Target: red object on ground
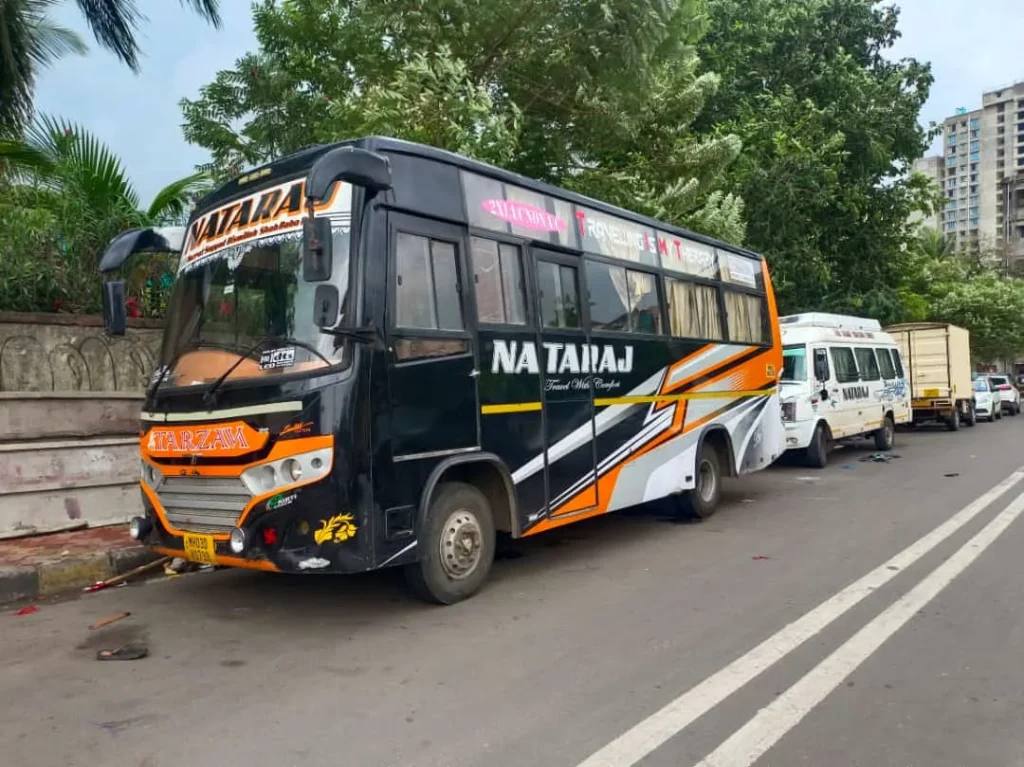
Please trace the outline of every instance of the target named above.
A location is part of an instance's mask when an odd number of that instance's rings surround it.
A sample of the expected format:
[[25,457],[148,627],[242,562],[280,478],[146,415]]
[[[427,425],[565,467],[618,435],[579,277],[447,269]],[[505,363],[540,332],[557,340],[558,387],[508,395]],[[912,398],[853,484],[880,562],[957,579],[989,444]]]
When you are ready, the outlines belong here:
[[39,612],[39,608],[34,605],[29,605],[17,610],[14,614],[18,616],[22,616],[29,615]]
[[134,547],[138,545],[129,535],[127,525],[115,525],[67,532],[0,540],[0,567],[29,567],[48,561],[72,558],[100,551]]
[[754,560],[768,560],[771,558],[770,557],[762,555],[756,555],[751,558]]

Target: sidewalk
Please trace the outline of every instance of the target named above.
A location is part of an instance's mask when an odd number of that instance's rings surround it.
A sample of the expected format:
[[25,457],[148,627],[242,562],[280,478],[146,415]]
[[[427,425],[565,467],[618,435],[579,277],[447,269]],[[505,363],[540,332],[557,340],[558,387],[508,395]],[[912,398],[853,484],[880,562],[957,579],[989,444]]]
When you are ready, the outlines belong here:
[[152,552],[138,544],[129,537],[127,525],[116,525],[69,532],[5,540],[0,540],[0,604],[20,599],[29,599],[82,588],[95,582],[119,575],[157,558]]

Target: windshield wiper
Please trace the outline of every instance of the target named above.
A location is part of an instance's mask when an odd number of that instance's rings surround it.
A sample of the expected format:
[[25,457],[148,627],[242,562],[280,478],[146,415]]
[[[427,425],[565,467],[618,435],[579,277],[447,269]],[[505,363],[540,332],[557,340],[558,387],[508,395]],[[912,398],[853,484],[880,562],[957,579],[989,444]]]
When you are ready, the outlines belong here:
[[201,348],[208,347],[230,349],[230,347],[202,340],[198,340],[197,342],[186,346],[173,355],[167,364],[163,365],[159,368],[160,373],[156,380],[146,392],[146,408],[152,408],[156,406],[156,395],[163,383],[171,377],[171,372],[179,359],[187,353]]
[[372,324],[367,326],[359,328],[348,328],[344,327],[334,328],[321,327],[320,332],[329,335],[350,339],[357,342],[371,344],[375,342],[377,338],[377,331],[374,325]]
[[203,393],[203,403],[210,411],[216,406],[216,393],[233,371],[253,354],[269,342],[275,340],[305,349],[318,357],[328,366],[336,364],[320,352],[312,345],[302,341],[288,337],[273,335],[268,335],[244,352],[236,352],[238,359]]

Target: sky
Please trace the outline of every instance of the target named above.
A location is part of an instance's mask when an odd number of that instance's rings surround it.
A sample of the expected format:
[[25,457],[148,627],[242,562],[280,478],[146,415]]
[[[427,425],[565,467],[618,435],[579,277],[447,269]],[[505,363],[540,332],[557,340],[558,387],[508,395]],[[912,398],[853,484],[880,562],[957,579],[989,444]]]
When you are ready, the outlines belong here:
[[[141,73],[136,75],[95,44],[73,2],[66,2],[54,16],[55,20],[80,32],[90,45],[88,56],[63,59],[40,77],[36,98],[37,111],[78,122],[108,144],[121,158],[145,205],[161,187],[192,172],[195,165],[208,159],[204,151],[185,142],[181,132],[180,98],[196,96],[200,87],[210,82],[219,70],[231,68],[238,57],[255,48],[249,0],[221,0],[223,24],[219,31],[172,0],[145,1],[147,20],[139,37],[144,54]],[[944,119],[960,107],[979,108],[982,93],[1024,79],[1024,58],[1020,54],[1020,31],[1024,26],[1024,4],[1019,0],[902,0],[900,28],[903,35],[892,55],[931,61],[935,82],[921,117],[923,124]],[[984,45],[969,51],[966,41],[984,39]]]

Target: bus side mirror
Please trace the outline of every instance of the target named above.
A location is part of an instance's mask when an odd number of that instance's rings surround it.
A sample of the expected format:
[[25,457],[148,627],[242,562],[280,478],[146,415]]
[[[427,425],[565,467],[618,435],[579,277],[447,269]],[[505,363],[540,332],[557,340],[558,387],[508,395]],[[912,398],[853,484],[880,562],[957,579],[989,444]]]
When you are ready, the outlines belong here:
[[321,282],[329,279],[332,271],[332,250],[333,240],[330,219],[325,217],[305,217],[303,221],[303,278],[308,282]]
[[339,308],[339,290],[332,284],[321,284],[316,287],[314,299],[314,321],[318,328],[331,328],[337,323]]
[[125,281],[107,281],[103,283],[102,308],[105,330],[108,335],[117,336],[122,336],[126,333],[127,320],[125,298]]

